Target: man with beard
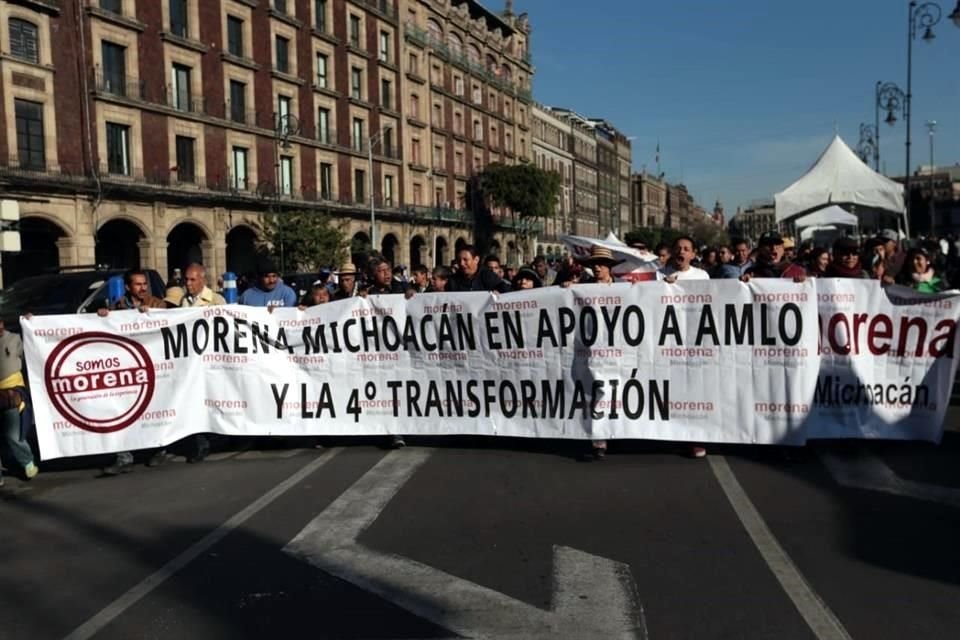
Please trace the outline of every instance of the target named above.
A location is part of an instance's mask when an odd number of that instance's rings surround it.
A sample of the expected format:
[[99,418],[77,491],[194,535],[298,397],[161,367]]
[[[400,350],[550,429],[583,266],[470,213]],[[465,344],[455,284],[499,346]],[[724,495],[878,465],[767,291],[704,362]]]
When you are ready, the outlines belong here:
[[263,258],[258,265],[258,284],[244,291],[239,300],[240,305],[263,307],[270,309],[277,307],[294,307],[297,303],[297,295],[291,287],[283,283],[277,270],[272,261]]

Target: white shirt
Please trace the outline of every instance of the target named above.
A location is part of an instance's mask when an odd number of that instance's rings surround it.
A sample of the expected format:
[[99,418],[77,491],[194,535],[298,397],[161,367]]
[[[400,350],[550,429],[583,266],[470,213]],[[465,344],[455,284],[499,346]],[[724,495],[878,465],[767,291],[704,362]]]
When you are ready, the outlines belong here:
[[677,280],[710,280],[709,274],[706,271],[696,267],[691,266],[686,270],[679,270],[672,266],[668,266],[661,269],[660,272],[665,278],[673,277]]

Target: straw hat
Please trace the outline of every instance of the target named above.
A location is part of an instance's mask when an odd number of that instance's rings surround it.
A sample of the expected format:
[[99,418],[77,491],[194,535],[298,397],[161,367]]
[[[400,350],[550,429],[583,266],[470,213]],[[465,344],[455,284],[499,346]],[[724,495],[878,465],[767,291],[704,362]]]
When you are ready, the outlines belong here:
[[174,286],[176,287],[170,287],[166,289],[163,301],[173,307],[180,307],[185,293],[183,288]]
[[610,250],[604,247],[597,245],[592,245],[590,256],[585,258],[579,258],[576,260],[585,265],[604,265],[611,267],[623,263],[625,260],[615,260]]
[[358,271],[353,263],[344,263],[337,272],[337,276],[352,275],[357,275]]

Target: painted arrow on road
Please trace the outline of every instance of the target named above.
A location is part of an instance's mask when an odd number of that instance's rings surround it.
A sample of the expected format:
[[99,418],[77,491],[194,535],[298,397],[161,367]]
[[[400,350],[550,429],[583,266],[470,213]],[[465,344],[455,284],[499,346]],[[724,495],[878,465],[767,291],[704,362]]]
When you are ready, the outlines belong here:
[[636,587],[628,565],[562,546],[554,546],[553,589],[551,609],[546,611],[411,559],[370,549],[357,542],[359,535],[372,524],[399,490],[430,457],[430,451],[409,449],[387,455],[302,530],[283,550],[328,573],[362,588],[464,638],[647,638],[646,626]]

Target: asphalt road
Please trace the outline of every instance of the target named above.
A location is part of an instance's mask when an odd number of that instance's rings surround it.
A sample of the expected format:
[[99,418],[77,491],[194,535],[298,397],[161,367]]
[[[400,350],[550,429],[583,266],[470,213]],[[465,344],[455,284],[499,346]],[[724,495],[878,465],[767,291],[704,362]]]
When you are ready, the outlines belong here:
[[0,639],[65,638],[413,638],[482,637],[797,638],[949,638],[960,623],[960,435],[951,433],[940,447],[907,443],[821,443],[799,450],[735,447],[712,449],[707,460],[687,459],[667,444],[614,442],[605,462],[581,463],[569,443],[463,439],[412,442],[407,449],[389,453],[367,442],[337,443],[326,449],[277,449],[222,453],[201,464],[172,463],[114,478],[99,478],[93,460],[46,465],[30,484],[10,478],[0,492]]

